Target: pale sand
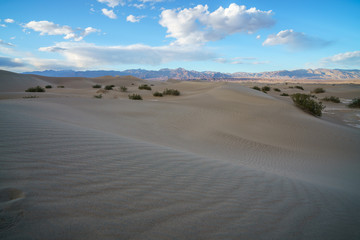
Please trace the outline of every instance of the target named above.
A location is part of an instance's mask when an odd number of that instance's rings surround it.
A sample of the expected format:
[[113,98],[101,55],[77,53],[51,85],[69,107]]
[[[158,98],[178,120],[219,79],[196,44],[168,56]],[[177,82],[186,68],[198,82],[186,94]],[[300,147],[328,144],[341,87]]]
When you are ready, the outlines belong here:
[[[0,239],[360,239],[360,223],[360,130],[345,124],[343,116],[356,116],[360,110],[349,110],[342,104],[325,104],[338,110],[330,110],[320,119],[309,115],[296,108],[289,99],[272,91],[267,95],[249,88],[255,84],[180,82],[153,82],[153,92],[167,87],[179,89],[183,95],[179,97],[168,96],[161,98],[152,97],[151,92],[138,90],[137,86],[145,81],[137,79],[82,79],[80,84],[76,79],[48,79],[46,83],[65,85],[64,89],[51,89],[44,93],[24,93],[25,83],[17,82],[17,93],[3,92],[0,104]],[[338,86],[322,85],[328,94],[350,99],[359,95],[359,86],[349,85]],[[110,91],[101,99],[93,98],[97,90],[90,87],[93,83],[127,85],[129,92]],[[141,93],[144,101],[133,101],[126,98],[129,93]],[[296,91],[283,84],[277,84],[285,92]],[[319,85],[303,85],[306,92]],[[21,99],[25,95],[37,95],[41,98]]]

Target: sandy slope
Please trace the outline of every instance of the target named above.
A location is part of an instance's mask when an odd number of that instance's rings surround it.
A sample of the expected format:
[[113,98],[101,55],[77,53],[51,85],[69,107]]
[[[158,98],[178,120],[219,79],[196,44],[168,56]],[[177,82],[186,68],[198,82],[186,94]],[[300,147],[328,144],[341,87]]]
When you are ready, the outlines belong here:
[[[145,101],[132,101],[127,98],[127,93],[112,91],[105,94],[103,99],[92,99],[95,89],[54,89],[36,99],[0,100],[0,157],[0,239],[232,239],[360,239],[360,194],[358,188],[360,181],[360,130],[322,120],[303,113],[286,100],[258,92],[238,84],[224,83],[166,83],[154,82],[153,90],[160,90],[169,87],[179,89],[183,95],[179,97],[153,98],[150,92],[140,91]],[[129,92],[139,92],[136,87],[129,84]]]

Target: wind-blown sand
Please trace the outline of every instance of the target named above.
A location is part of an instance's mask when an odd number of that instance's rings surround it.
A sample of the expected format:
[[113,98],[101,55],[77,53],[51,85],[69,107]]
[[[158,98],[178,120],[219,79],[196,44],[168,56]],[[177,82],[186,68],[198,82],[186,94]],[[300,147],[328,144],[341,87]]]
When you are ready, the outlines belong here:
[[[288,98],[281,97],[272,92],[268,95],[237,83],[153,82],[152,89],[177,88],[183,93],[180,97],[168,96],[161,98],[152,97],[151,92],[137,90],[137,86],[145,81],[132,78],[116,79],[112,78],[82,79],[80,83],[74,80],[28,76],[54,85],[65,85],[64,89],[53,88],[44,93],[23,93],[28,86],[17,82],[17,92],[7,91],[1,94],[0,109],[0,239],[360,239],[360,223],[360,130],[340,121],[344,115],[356,116],[358,110],[348,110],[341,104],[330,109],[337,118],[326,112],[322,118],[315,118],[296,108]],[[98,90],[90,88],[94,83],[124,85],[129,88],[129,94],[113,90],[103,94],[103,99],[92,98]],[[357,86],[329,86],[325,87],[329,93],[351,98],[360,92]],[[134,92],[143,94],[144,101],[127,100],[127,95]],[[21,99],[27,95],[36,95],[41,97],[30,99]],[[315,85],[304,85],[305,90],[312,89]],[[283,91],[293,91],[282,85]],[[346,110],[346,114],[338,113]]]

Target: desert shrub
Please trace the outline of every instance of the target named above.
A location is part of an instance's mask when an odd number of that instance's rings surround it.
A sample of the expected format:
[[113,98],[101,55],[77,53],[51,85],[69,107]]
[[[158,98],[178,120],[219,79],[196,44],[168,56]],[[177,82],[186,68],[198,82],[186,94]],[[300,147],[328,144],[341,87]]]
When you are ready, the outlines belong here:
[[302,90],[303,90],[305,89],[301,86],[295,86],[295,88]]
[[112,89],[116,86],[112,85],[106,85],[104,89],[107,90],[114,90]]
[[45,89],[39,86],[35,87],[29,88],[28,89],[24,91],[26,92],[45,92]]
[[351,108],[360,108],[360,98],[356,98],[352,100],[352,101],[348,106]]
[[151,87],[146,84],[142,84],[144,85],[140,85],[138,88],[138,89],[143,90],[152,90]]
[[285,93],[283,93],[279,96],[289,96],[289,94]]
[[295,88],[293,86],[289,86],[290,90],[291,89]]
[[57,88],[64,88],[64,86],[57,86]]
[[157,92],[157,90],[153,95],[153,96],[158,97],[163,97],[163,94],[161,92]]
[[22,97],[25,99],[30,98],[39,98],[39,96],[32,95],[30,96],[26,96]]
[[133,83],[131,83],[131,85],[136,85]]
[[257,86],[254,86],[252,89],[260,91],[262,90]]
[[282,91],[278,88],[274,88],[274,91],[279,92],[280,92]]
[[180,92],[178,90],[174,89],[166,89],[163,91],[163,95],[168,95],[179,96],[180,94]]
[[336,103],[340,103],[340,99],[339,98],[334,96],[329,96],[331,97],[326,97],[321,100],[328,101],[330,101]]
[[271,90],[272,89],[268,86],[264,86],[264,88],[263,86],[261,90],[265,93]]
[[102,94],[98,94],[100,95],[94,95],[94,99],[95,98],[101,99],[102,98]]
[[101,88],[101,85],[97,84],[92,86],[94,88]]
[[142,100],[142,99],[141,95],[137,94],[131,94],[133,95],[128,95],[129,99],[134,100]]
[[52,85],[47,85],[44,87],[48,89],[52,88]]
[[127,90],[128,89],[124,86],[121,86],[120,89],[121,92],[126,92]]
[[310,95],[306,94],[296,93],[291,96],[292,99],[295,104],[304,111],[309,113],[315,116],[321,116],[322,114],[322,110],[326,107],[324,106],[323,106],[321,102],[318,102],[312,99],[311,99]]
[[316,94],[320,93],[324,93],[326,91],[322,88],[315,88],[312,92]]
[[152,86],[154,86],[154,84],[149,85]]

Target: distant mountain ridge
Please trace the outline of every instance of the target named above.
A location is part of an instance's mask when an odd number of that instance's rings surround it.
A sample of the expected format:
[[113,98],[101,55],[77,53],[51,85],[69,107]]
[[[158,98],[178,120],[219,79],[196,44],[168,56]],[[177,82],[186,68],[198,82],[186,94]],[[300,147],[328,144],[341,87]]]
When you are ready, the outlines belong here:
[[241,72],[231,73],[226,73],[207,71],[200,72],[192,70],[187,70],[182,68],[172,69],[165,68],[157,71],[153,70],[135,69],[120,71],[109,71],[105,70],[91,71],[76,71],[70,70],[56,71],[50,70],[42,71],[26,72],[23,74],[33,74],[52,77],[84,77],[91,78],[105,76],[120,76],[131,75],[138,78],[150,80],[165,80],[169,79],[188,80],[240,80],[245,78],[280,79],[310,79],[314,80],[319,79],[347,80],[352,79],[360,79],[360,70],[327,69],[303,69],[288,71],[288,70],[254,73]]

